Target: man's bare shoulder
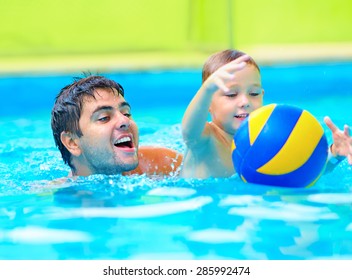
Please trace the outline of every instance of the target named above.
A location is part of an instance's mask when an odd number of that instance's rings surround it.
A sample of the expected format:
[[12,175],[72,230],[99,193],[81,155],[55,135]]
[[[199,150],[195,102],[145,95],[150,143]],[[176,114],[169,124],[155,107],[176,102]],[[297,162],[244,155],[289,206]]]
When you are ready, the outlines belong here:
[[168,175],[177,174],[183,159],[183,155],[177,151],[169,148],[164,147],[152,146],[141,146],[138,151],[138,155],[139,163],[137,168],[129,172],[124,173],[124,175],[144,174],[149,175]]

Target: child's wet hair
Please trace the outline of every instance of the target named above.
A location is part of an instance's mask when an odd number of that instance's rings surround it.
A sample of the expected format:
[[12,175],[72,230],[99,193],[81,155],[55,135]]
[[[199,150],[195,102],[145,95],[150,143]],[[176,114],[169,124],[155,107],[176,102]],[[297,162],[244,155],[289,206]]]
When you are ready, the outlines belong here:
[[[206,61],[203,67],[202,74],[202,83],[213,73],[218,69],[224,65],[246,54],[246,53],[236,50],[232,49],[228,49],[228,50],[221,51],[214,54],[209,57]],[[259,67],[255,61],[250,57],[248,61],[247,60],[247,64],[254,65],[258,70],[260,74],[260,70]]]

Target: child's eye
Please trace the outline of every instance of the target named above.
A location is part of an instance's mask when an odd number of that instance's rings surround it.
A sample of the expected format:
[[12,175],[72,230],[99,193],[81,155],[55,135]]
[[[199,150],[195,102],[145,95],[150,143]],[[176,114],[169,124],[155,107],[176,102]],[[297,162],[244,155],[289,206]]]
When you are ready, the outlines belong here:
[[230,93],[225,95],[228,97],[231,98],[238,96],[238,93]]
[[251,96],[257,96],[261,93],[255,92],[253,92],[248,94]]

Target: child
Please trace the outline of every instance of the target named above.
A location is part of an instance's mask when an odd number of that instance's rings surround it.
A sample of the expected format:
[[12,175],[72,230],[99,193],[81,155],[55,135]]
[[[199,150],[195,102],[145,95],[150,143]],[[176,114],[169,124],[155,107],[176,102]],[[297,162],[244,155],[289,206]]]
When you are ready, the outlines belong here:
[[[259,67],[253,59],[245,53],[235,50],[226,50],[213,54],[204,64],[202,75],[202,85],[187,108],[182,121],[182,133],[187,148],[185,153],[181,176],[197,178],[220,177],[229,177],[235,173],[231,156],[231,146],[233,138],[242,121],[253,111],[263,106],[263,99],[264,91],[262,87]],[[352,141],[347,125],[342,133],[328,118],[324,118],[326,123],[332,132],[335,143],[330,146],[330,158],[338,162],[348,155],[350,165],[352,162]],[[211,116],[211,122],[207,122],[209,112]]]

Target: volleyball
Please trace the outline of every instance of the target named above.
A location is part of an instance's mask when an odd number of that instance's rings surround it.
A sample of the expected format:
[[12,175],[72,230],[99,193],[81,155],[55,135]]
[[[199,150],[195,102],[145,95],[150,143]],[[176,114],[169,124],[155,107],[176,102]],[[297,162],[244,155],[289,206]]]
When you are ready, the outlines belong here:
[[328,153],[328,144],[323,128],[316,118],[309,112],[293,106],[285,105],[272,104],[262,107],[251,113],[248,118],[243,121],[235,135],[232,145],[232,159],[236,171],[244,182],[276,186],[290,187],[294,188],[303,187],[310,187],[316,182],[324,171],[326,165]]

